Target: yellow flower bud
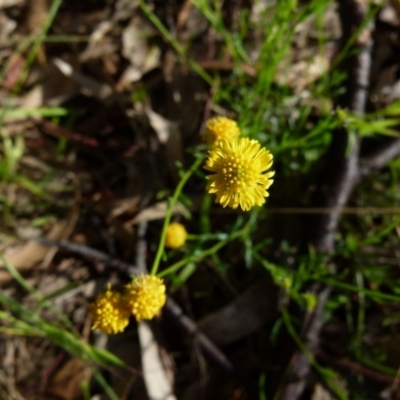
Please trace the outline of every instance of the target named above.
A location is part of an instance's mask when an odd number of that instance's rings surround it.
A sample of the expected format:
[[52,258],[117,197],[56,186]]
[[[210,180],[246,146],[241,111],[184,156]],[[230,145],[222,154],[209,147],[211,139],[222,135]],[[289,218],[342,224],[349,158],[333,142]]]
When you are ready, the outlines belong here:
[[165,246],[174,249],[181,247],[185,244],[187,237],[187,232],[185,228],[182,224],[176,222],[172,222],[167,228],[165,244]]
[[203,135],[204,141],[208,144],[212,146],[218,145],[220,141],[224,139],[231,140],[239,137],[241,133],[239,127],[235,121],[225,117],[218,116],[212,118],[207,121]]

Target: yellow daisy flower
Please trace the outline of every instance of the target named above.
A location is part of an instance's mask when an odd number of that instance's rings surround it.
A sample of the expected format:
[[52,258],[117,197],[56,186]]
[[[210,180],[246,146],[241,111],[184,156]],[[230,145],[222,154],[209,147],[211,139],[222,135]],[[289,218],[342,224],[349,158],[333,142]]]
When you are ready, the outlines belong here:
[[204,169],[215,173],[206,177],[210,180],[207,186],[208,193],[216,193],[216,202],[221,204],[224,207],[228,206],[235,209],[239,206],[245,211],[250,210],[252,206],[257,205],[261,206],[265,202],[265,198],[269,195],[267,190],[274,181],[270,178],[274,175],[273,171],[267,173],[263,173],[270,168],[272,164],[273,157],[271,153],[260,145],[258,141],[245,138],[230,141],[224,140],[216,147],[209,151],[209,155]]
[[133,280],[126,288],[125,296],[129,305],[130,310],[137,320],[138,321],[145,319],[150,320],[156,316],[164,305],[166,301],[166,289],[162,280],[152,275],[138,275]]
[[185,228],[182,224],[175,222],[173,222],[167,227],[165,245],[167,247],[174,249],[181,247],[185,244],[187,237],[187,232]]
[[218,116],[212,118],[207,121],[203,135],[204,141],[208,144],[212,146],[218,145],[220,141],[225,139],[228,140],[234,139],[239,137],[241,133],[239,127],[235,121],[225,117]]
[[99,294],[94,303],[89,305],[89,309],[93,320],[92,329],[97,329],[107,334],[113,334],[124,331],[129,322],[130,310],[120,293],[111,289],[110,285],[108,285],[107,292]]

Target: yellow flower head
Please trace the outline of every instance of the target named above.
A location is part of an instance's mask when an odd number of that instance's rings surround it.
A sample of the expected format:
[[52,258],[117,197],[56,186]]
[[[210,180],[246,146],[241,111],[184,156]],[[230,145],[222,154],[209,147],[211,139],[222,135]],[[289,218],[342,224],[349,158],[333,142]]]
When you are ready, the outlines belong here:
[[162,280],[152,275],[139,275],[128,285],[126,287],[126,293],[125,295],[130,308],[130,310],[137,320],[147,319],[150,320],[156,316],[164,305],[166,301],[165,286]]
[[174,249],[181,247],[185,244],[187,237],[187,232],[185,228],[182,224],[175,222],[174,222],[169,225],[167,229],[166,234],[165,246]]
[[114,334],[123,331],[129,323],[130,311],[122,295],[118,292],[111,289],[109,284],[107,291],[104,293],[99,294],[94,303],[90,304],[89,308],[93,321],[92,329],[97,329],[108,334]]
[[207,121],[203,135],[204,139],[206,143],[212,146],[217,146],[222,139],[231,140],[239,137],[241,133],[239,128],[236,122],[226,117],[213,117]]
[[269,151],[261,147],[259,141],[242,138],[229,141],[225,140],[221,142],[218,146],[209,151],[209,155],[204,168],[215,173],[207,177],[210,181],[207,186],[208,193],[216,193],[216,202],[221,204],[224,207],[228,206],[235,209],[239,206],[245,211],[250,210],[252,206],[257,205],[261,206],[265,202],[265,198],[269,195],[267,190],[273,182],[271,178],[274,174],[274,172],[263,173],[271,167],[273,157]]

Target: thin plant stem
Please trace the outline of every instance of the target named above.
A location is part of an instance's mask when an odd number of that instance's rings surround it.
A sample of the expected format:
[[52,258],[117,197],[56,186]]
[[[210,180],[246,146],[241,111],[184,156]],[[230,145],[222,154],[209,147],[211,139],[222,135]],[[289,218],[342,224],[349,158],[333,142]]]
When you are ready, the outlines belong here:
[[383,300],[394,302],[398,304],[400,301],[400,296],[396,295],[393,295],[377,291],[378,290],[373,290],[362,288],[349,284],[342,282],[329,278],[320,277],[316,277],[319,281],[342,289],[358,293],[359,294],[361,293],[370,297],[371,298],[380,299],[378,300],[385,301]]
[[209,240],[225,240],[228,236],[228,234],[226,233],[216,233],[214,234],[188,234],[187,236],[187,240],[204,240],[202,241]]
[[181,57],[186,60],[186,61],[191,68],[209,84],[211,85],[213,84],[213,80],[199,64],[191,58],[187,56],[185,49],[179,44],[177,40],[166,28],[155,14],[151,10],[144,0],[139,0],[140,7],[143,12],[169,43],[179,55]]
[[[49,35],[43,39],[42,43],[72,43],[89,42],[91,36],[85,35]],[[37,35],[29,35],[25,36],[20,36],[6,39],[1,42],[3,46],[7,45],[11,45],[16,43],[18,44],[23,42],[27,40],[31,43],[37,40]]]
[[19,283],[21,287],[29,293],[33,295],[38,302],[42,306],[50,310],[66,325],[71,331],[76,332],[75,327],[67,317],[61,312],[47,299],[24,279],[17,269],[5,259],[2,253],[0,253],[0,260],[3,264],[12,277]]
[[226,239],[218,243],[206,250],[205,250],[198,254],[192,255],[184,259],[177,262],[165,270],[161,272],[158,276],[163,277],[168,275],[176,271],[180,268],[192,261],[197,261],[205,257],[213,254],[230,242],[230,241],[243,235],[248,231],[249,227],[246,225],[244,228],[236,232],[235,232]]
[[114,390],[100,372],[95,368],[91,368],[92,373],[97,382],[99,383],[104,390],[108,397],[112,400],[118,400],[119,396],[116,394]]
[[44,24],[42,29],[39,33],[35,38],[31,49],[27,56],[25,65],[23,69],[16,85],[14,89],[14,94],[18,93],[22,86],[29,72],[29,68],[33,62],[37,54],[39,48],[43,42],[46,37],[47,33],[51,26],[56,16],[58,10],[62,3],[62,0],[54,0],[50,8],[48,16]]
[[164,222],[160,240],[156,255],[153,264],[151,271],[151,275],[156,275],[161,259],[164,249],[167,228],[170,222],[174,205],[175,205],[181,193],[184,186],[190,177],[200,165],[203,161],[204,157],[199,157],[192,165],[184,174],[178,184],[172,197],[169,201],[165,219],[164,218]]
[[283,321],[289,333],[297,345],[306,356],[310,363],[319,374],[324,378],[325,382],[331,391],[341,400],[347,400],[347,396],[342,392],[340,388],[336,386],[333,379],[335,374],[330,370],[321,366],[316,360],[314,356],[311,351],[310,351],[297,333],[294,327],[291,322],[290,316],[287,310],[283,308],[282,315]]
[[[29,38],[21,44],[20,54],[27,49],[30,45],[32,46],[26,57],[25,64],[15,85],[11,93],[11,98],[15,97],[19,92],[27,77],[29,72],[29,69],[33,62],[41,45],[45,39],[48,31],[50,28],[57,14],[58,10],[62,3],[62,0],[54,0],[51,5],[46,21],[45,21],[41,30],[36,36],[29,36]],[[10,108],[10,101],[6,101],[4,109],[0,114],[0,125],[1,127],[5,114],[4,110]],[[7,71],[7,67],[4,67],[0,73],[0,80],[4,80],[3,79]]]

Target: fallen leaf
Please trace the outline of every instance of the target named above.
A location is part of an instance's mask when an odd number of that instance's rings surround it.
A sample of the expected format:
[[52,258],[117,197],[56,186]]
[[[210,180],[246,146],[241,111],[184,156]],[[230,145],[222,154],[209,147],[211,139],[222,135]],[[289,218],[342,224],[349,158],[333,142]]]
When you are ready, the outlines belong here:
[[269,280],[264,279],[251,286],[246,290],[231,303],[225,307],[203,318],[198,324],[198,328],[217,345],[227,345],[249,335],[257,330],[264,324],[273,320],[277,312],[277,308],[276,289]]
[[72,358],[65,363],[54,375],[50,380],[45,391],[47,398],[70,399],[77,399],[82,398],[82,385],[85,381],[89,383],[91,375],[90,368],[84,365],[82,361],[76,358]]
[[[37,263],[44,260],[49,253],[55,251],[50,248],[40,244],[32,240],[30,240],[22,245],[12,249],[8,249],[4,252],[4,256],[8,263],[14,266],[17,270],[22,271],[27,270]],[[52,240],[59,240],[67,238],[71,232],[72,228],[70,220],[62,220],[55,224],[49,233],[45,238]],[[8,271],[0,270],[0,285],[7,282],[12,278]],[[4,265],[0,261],[0,267],[4,269]]]
[[315,386],[313,395],[312,396],[311,400],[334,400],[334,397],[331,396],[330,392],[321,385],[322,384],[317,383]]
[[[140,222],[155,220],[162,219],[165,217],[167,209],[167,202],[163,201],[165,202],[160,202],[153,205],[147,208],[138,213],[132,220],[126,222],[125,225],[128,226],[136,224]],[[189,216],[189,211],[181,204],[179,203],[174,206],[172,214],[175,215],[179,215]]]

